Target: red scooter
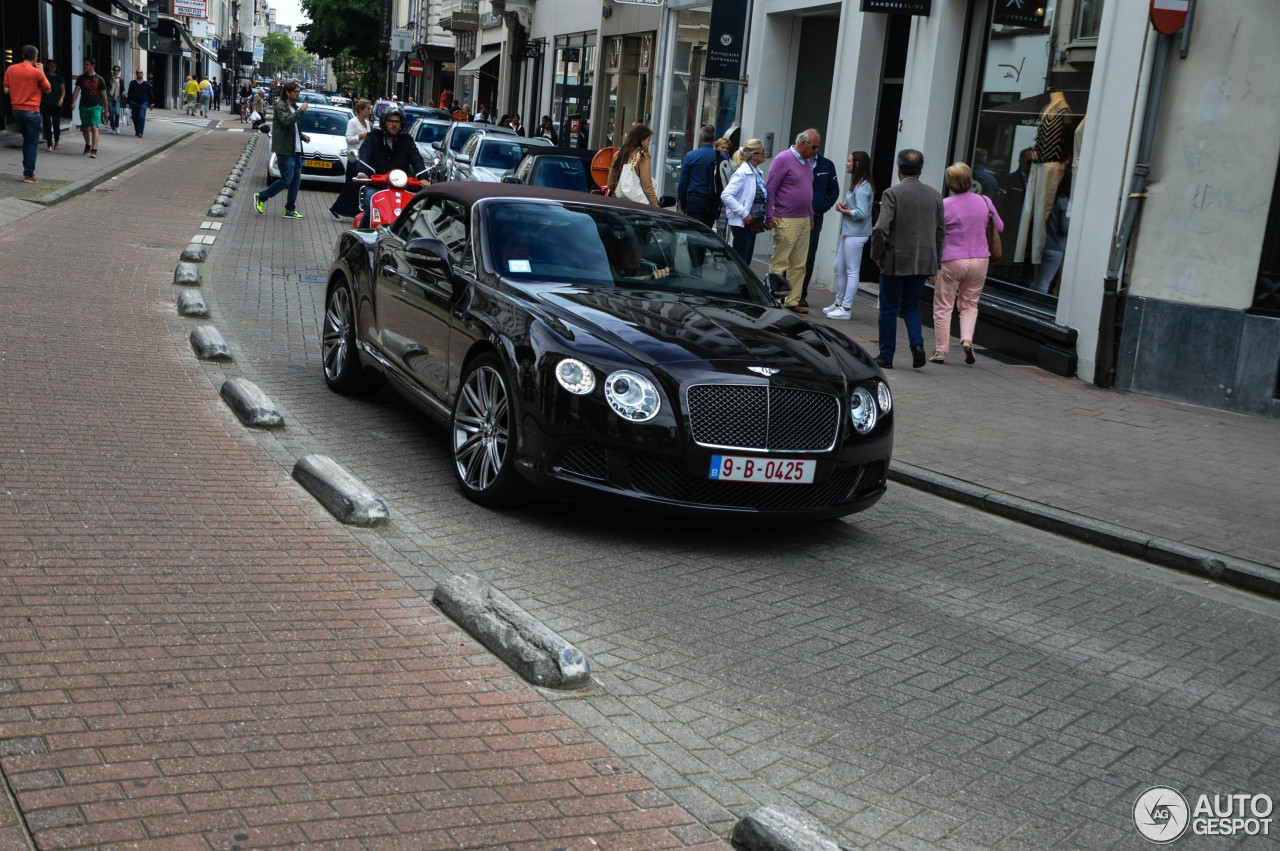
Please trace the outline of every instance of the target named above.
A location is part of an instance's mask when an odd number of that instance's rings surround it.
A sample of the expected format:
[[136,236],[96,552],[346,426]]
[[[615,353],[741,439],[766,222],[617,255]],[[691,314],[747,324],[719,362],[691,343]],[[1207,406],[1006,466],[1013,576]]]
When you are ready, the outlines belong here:
[[352,180],[363,185],[370,185],[379,189],[370,197],[370,210],[362,210],[354,219],[354,228],[388,226],[396,219],[417,191],[429,183],[409,176],[404,170],[393,169],[386,174],[358,175]]

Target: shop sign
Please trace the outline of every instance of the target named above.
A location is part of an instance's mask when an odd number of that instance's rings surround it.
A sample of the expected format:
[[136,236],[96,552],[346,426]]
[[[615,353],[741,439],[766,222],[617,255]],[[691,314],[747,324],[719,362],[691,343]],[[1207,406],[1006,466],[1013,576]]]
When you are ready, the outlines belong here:
[[707,52],[703,74],[704,78],[728,80],[741,80],[742,68],[746,27],[747,3],[737,0],[714,0],[710,18]]
[[[926,16],[930,14],[932,0],[862,0],[861,11],[866,12]],[[1014,0],[1019,3],[1025,0]],[[998,0],[998,2],[1005,2],[1005,0]]]
[[1046,24],[1046,18],[1043,0],[996,0],[993,16],[993,24],[1015,26],[1027,28],[1044,28]]
[[173,15],[178,16],[206,19],[208,14],[207,7],[207,0],[173,0]]
[[479,27],[479,17],[478,13],[472,12],[454,12],[445,19],[444,29],[456,32],[461,31],[476,31]]

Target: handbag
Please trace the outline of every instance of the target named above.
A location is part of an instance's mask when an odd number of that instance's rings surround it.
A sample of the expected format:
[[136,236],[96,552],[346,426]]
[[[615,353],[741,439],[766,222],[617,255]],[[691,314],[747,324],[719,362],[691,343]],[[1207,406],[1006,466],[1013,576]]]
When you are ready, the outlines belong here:
[[639,159],[639,155],[624,165],[620,175],[615,194],[619,197],[639,203],[648,203],[648,199],[643,190],[640,179],[636,171],[635,166]]
[[[994,263],[1000,261],[1002,256],[1002,245],[1001,236],[995,225],[994,211],[989,208],[989,213],[986,228],[986,234],[987,242],[990,254],[990,262]],[[990,206],[990,200],[986,201]]]

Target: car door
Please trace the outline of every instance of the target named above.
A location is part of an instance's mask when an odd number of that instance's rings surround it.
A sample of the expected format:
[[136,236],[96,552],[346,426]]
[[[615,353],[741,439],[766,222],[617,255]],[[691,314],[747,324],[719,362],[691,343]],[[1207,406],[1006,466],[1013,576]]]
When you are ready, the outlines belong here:
[[[400,348],[399,363],[423,389],[444,403],[450,388],[449,340],[451,315],[458,300],[455,281],[459,272],[473,268],[467,207],[456,199],[438,196],[420,201],[393,226],[397,266],[395,287],[388,284],[384,294],[387,302],[395,302],[395,327],[384,328],[395,336],[390,340]],[[406,254],[405,247],[416,238],[438,239],[448,248],[451,273]]]
[[459,156],[455,156],[453,162],[453,172],[450,176],[450,180],[473,180],[472,171],[479,148],[485,136],[484,132],[478,132],[468,139],[459,152]]

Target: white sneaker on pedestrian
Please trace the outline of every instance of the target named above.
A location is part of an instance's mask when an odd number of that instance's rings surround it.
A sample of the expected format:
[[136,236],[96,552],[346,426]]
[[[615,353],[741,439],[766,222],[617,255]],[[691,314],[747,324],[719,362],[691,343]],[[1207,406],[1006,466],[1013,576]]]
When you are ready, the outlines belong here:
[[830,315],[831,313],[840,309],[840,306],[837,304],[833,304],[823,308],[824,314]]
[[849,311],[842,309],[838,309],[827,314],[828,318],[835,320],[846,320],[850,319],[851,315]]

